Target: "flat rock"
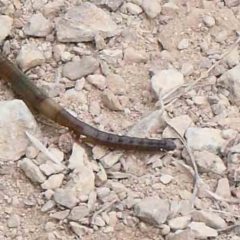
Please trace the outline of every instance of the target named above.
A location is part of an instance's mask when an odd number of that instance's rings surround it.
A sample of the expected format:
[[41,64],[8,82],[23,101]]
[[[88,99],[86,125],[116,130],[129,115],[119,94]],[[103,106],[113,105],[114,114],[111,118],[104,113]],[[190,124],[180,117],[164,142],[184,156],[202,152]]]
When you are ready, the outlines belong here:
[[104,90],[107,86],[106,76],[105,78],[103,75],[99,74],[95,74],[93,75],[89,75],[86,79],[87,81],[96,87],[101,90]]
[[56,174],[51,176],[41,185],[42,189],[51,189],[53,190],[61,187],[64,177],[64,174]]
[[13,19],[8,16],[4,15],[0,15],[0,24],[1,28],[0,37],[0,45],[6,37],[10,34],[12,27],[13,23]]
[[227,226],[227,224],[223,218],[222,218],[218,215],[214,213],[203,211],[205,210],[200,210],[202,211],[194,211],[192,214],[192,219],[197,222],[203,222],[208,226],[212,228],[217,229],[226,228]]
[[172,230],[176,230],[185,229],[191,221],[191,216],[184,216],[180,217],[174,218],[168,221],[168,224]]
[[62,220],[66,219],[70,212],[70,210],[69,209],[65,209],[67,210],[60,211],[50,214],[50,217],[58,220]]
[[47,176],[49,176],[53,174],[61,173],[64,169],[64,167],[58,164],[56,164],[51,161],[47,161],[46,163],[40,165],[39,167],[42,172]]
[[205,223],[199,222],[191,222],[188,226],[191,230],[196,231],[198,234],[198,238],[201,239],[206,239],[210,237],[216,237],[218,236],[218,232],[214,229],[207,226],[206,225]]
[[[191,118],[187,115],[183,115],[181,116],[175,117],[168,121],[169,125],[176,129],[179,134],[180,134],[183,138],[186,131],[189,127],[193,125],[193,122]],[[172,128],[168,126],[163,132],[162,138],[179,138],[179,136]]]
[[121,151],[113,151],[109,153],[100,159],[101,162],[104,168],[110,168],[119,161],[123,154],[123,152]]
[[44,17],[41,13],[39,13],[32,15],[32,16],[27,24],[24,28],[24,33],[29,36],[41,37],[45,37],[53,31],[54,27],[53,23],[49,20]]
[[85,2],[80,5],[70,9],[63,18],[60,18],[57,22],[56,30],[57,38],[59,42],[86,42],[94,40],[94,35],[99,34],[104,38],[108,38],[114,36],[119,33],[118,27],[113,21],[109,15],[101,9],[96,7],[93,3]]
[[151,81],[152,89],[158,97],[161,90],[162,96],[163,96],[169,91],[178,86],[182,85],[184,82],[184,78],[182,73],[177,71],[178,70],[171,69],[167,69],[169,70],[161,70],[156,73],[151,79]]
[[21,220],[20,216],[16,214],[12,214],[9,219],[8,218],[7,224],[9,228],[15,228],[19,227]]
[[140,202],[135,205],[134,210],[135,215],[143,221],[144,221],[150,224],[159,226],[165,222],[169,214],[169,204],[165,201],[156,196],[152,196],[154,197],[148,197],[144,199]]
[[29,144],[29,140],[24,132],[27,131],[36,136],[40,136],[40,132],[38,128],[37,124],[32,114],[28,108],[22,100],[12,100],[10,101],[1,101],[0,104],[0,157],[2,161],[6,161],[10,160],[11,161],[17,160],[26,153],[27,148]]
[[54,193],[54,199],[56,202],[56,203],[61,205],[67,208],[71,208],[70,209],[74,207],[78,204],[79,200],[76,197],[75,191],[74,191],[70,189],[64,189],[58,188],[60,189],[56,189]]
[[109,74],[106,79],[107,81],[107,85],[110,90],[116,95],[122,95],[126,94],[127,90],[127,86],[124,80],[120,75],[116,74]]
[[69,62],[64,65],[62,75],[63,73],[63,76],[68,78],[73,81],[74,81],[81,78],[93,73],[93,72],[97,70],[99,66],[99,61],[94,58],[90,56],[86,56],[81,59],[82,60],[77,61]]
[[33,182],[36,183],[43,183],[46,179],[46,178],[40,170],[37,165],[34,164],[32,160],[25,158],[20,162],[19,166],[21,170],[22,169],[27,177]]
[[186,132],[186,136],[187,142],[192,149],[197,150],[207,150],[211,152],[219,152],[221,148],[222,147],[223,147],[226,140],[222,138],[221,130],[217,129],[209,128],[204,128],[190,127]]
[[87,217],[88,216],[90,212],[88,207],[87,204],[82,204],[79,206],[77,206],[72,209],[68,217],[69,220],[78,221],[79,221],[83,218]]
[[[148,59],[146,52],[141,51],[137,51],[133,48],[129,47],[124,50],[124,61],[126,64],[141,63],[146,63]],[[137,4],[136,6],[138,7]]]

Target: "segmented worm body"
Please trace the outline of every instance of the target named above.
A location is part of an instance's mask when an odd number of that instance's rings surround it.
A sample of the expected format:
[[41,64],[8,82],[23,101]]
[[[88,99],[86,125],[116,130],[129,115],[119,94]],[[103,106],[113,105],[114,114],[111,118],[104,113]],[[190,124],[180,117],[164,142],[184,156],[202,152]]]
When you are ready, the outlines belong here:
[[73,116],[56,102],[50,98],[41,90],[34,84],[30,81],[26,75],[9,60],[4,56],[0,52],[0,76],[5,82],[10,83],[13,90],[18,96],[20,96],[27,105],[48,118],[72,131],[78,135],[85,135],[84,141],[90,142],[114,148],[138,150],[147,150],[151,151],[162,150],[170,151],[175,149],[176,147],[175,143],[169,139],[158,140],[156,139],[150,139],[138,138],[126,136],[121,136],[114,134],[101,131],[79,120]]

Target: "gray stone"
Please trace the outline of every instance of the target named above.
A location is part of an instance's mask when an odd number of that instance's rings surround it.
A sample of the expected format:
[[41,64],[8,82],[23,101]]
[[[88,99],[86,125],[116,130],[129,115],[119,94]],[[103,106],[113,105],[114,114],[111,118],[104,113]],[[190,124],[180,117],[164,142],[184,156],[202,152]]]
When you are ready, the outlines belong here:
[[54,200],[55,200],[57,204],[59,204],[67,208],[71,208],[70,209],[76,206],[79,201],[76,197],[75,191],[74,191],[70,189],[63,189],[59,188],[61,189],[56,189],[54,193]]
[[105,89],[101,96],[102,102],[104,105],[106,107],[111,110],[116,111],[121,111],[123,110],[123,106],[121,104],[119,100],[114,94],[111,90],[107,89]]
[[88,216],[90,212],[87,205],[86,204],[82,204],[82,205],[74,207],[71,211],[69,216],[68,217],[69,220],[78,221],[79,221],[84,218]]
[[135,215],[143,221],[147,222],[147,223],[159,226],[165,222],[169,214],[169,204],[165,201],[156,196],[154,197],[155,196],[151,197],[148,197],[144,199],[140,202],[135,205],[134,210]]
[[34,14],[29,21],[29,22],[24,28],[24,32],[26,35],[38,37],[45,37],[53,31],[54,27],[53,23],[49,20],[48,20],[40,13],[36,13],[38,14]]
[[191,221],[191,216],[184,216],[180,217],[177,217],[172,219],[168,221],[168,224],[172,230],[176,230],[185,229]]
[[115,11],[123,4],[124,0],[96,0],[92,1],[95,2],[93,3],[102,7],[104,7],[113,11]]
[[102,10],[91,3],[85,2],[79,6],[72,8],[66,13],[64,17],[59,19],[57,22],[56,30],[57,32],[57,38],[59,42],[86,42],[94,40],[94,36],[98,33],[104,38],[108,38],[114,36],[119,33],[118,27],[112,20],[109,15]]
[[42,189],[51,189],[53,190],[61,187],[64,177],[64,174],[56,174],[51,176],[42,184],[41,185]]
[[25,158],[20,162],[19,166],[24,172],[27,177],[33,182],[36,183],[43,183],[46,179],[46,178],[40,170],[37,165],[36,165],[29,159]]
[[203,211],[205,210],[200,210],[202,211],[194,211],[192,214],[192,219],[197,222],[203,222],[208,226],[215,229],[223,229],[227,227],[227,224],[223,218],[222,218],[218,215],[214,213]]
[[206,225],[205,223],[199,222],[191,222],[188,226],[191,230],[196,231],[198,234],[198,238],[201,239],[206,239],[210,237],[216,237],[218,236],[218,232],[214,229],[207,226]]
[[15,228],[19,227],[21,220],[20,216],[16,215],[18,214],[14,214],[12,215],[11,215],[7,222],[8,227],[11,228]]
[[26,131],[38,137],[40,134],[37,124],[32,114],[28,108],[22,100],[12,100],[10,101],[1,101],[0,104],[0,155],[1,161],[14,161],[20,159],[24,155],[29,144],[29,140],[25,132]]
[[158,0],[150,0],[152,1],[147,0],[143,0],[141,3],[141,6],[148,17],[151,19],[155,18],[160,14],[161,10],[161,6]]
[[57,212],[50,214],[50,217],[58,220],[62,220],[66,219],[70,212],[70,210],[68,209],[66,210]]
[[94,58],[90,56],[86,56],[81,59],[82,60],[77,61],[69,62],[64,65],[63,70],[63,76],[68,78],[73,81],[81,78],[93,73],[93,72],[97,70],[99,66],[99,61]]
[[192,149],[197,150],[207,150],[211,152],[219,152],[221,148],[222,147],[223,147],[226,141],[222,136],[221,131],[222,130],[210,128],[204,128],[190,127],[186,132],[186,136],[187,142]]
[[6,37],[10,34],[12,27],[13,23],[13,19],[8,16],[2,15],[0,15],[0,24],[1,28],[0,35],[0,45]]

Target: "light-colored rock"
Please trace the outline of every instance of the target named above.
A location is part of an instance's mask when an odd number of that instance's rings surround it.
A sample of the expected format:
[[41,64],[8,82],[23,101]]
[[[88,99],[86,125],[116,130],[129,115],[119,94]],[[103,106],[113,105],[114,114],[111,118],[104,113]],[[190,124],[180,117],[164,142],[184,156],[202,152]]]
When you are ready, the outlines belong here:
[[108,38],[114,36],[119,33],[118,26],[114,23],[109,15],[101,9],[97,7],[94,4],[86,2],[78,6],[76,6],[68,10],[64,17],[59,19],[57,22],[56,30],[57,34],[57,38],[59,42],[86,42],[94,40],[94,36],[98,33],[104,38]]
[[81,146],[74,142],[72,154],[69,161],[69,168],[74,170],[70,175],[69,181],[68,181],[66,185],[70,188],[75,190],[77,194],[77,196],[86,195],[87,195],[94,190],[95,182],[95,176],[93,171],[92,166],[89,161],[87,155],[85,151]]
[[218,195],[222,197],[227,199],[231,198],[231,191],[229,183],[229,180],[226,178],[221,178],[223,179],[219,179],[216,191],[214,192]]
[[165,222],[169,214],[169,204],[165,201],[156,196],[152,196],[154,197],[148,197],[144,199],[140,202],[135,205],[134,207],[134,211],[135,215],[143,221],[147,222],[147,223],[159,226]]
[[53,174],[61,173],[64,169],[64,167],[58,164],[56,164],[51,161],[47,161],[46,163],[40,165],[39,167],[42,172],[47,176],[49,176]]
[[195,231],[187,229],[188,230],[178,231],[169,239],[174,240],[193,240],[198,239],[197,237],[197,233]]
[[37,165],[36,165],[29,159],[25,158],[20,162],[19,166],[21,170],[22,169],[27,177],[33,182],[36,183],[43,183],[46,179],[46,178],[40,170]]
[[229,99],[234,103],[239,106],[240,104],[240,64],[238,64],[238,65],[224,73],[218,80],[218,83],[223,86],[230,92]]
[[124,0],[95,0],[93,1],[94,3],[95,4],[105,8],[112,10],[110,11],[115,11],[123,4]]
[[63,73],[63,76],[68,78],[73,81],[81,78],[93,73],[93,72],[97,70],[99,66],[99,61],[94,58],[90,56],[86,56],[81,59],[82,60],[77,61],[69,62],[64,65],[62,75]]
[[41,211],[43,212],[47,212],[52,210],[56,205],[55,201],[51,200],[48,201],[42,206]]
[[78,204],[79,200],[76,197],[76,192],[70,189],[64,189],[58,188],[60,189],[56,189],[54,193],[54,199],[56,202],[56,203],[61,205],[67,208],[71,208],[70,209],[74,207]]
[[116,95],[122,95],[126,94],[127,90],[127,88],[126,84],[124,80],[120,75],[116,74],[109,74],[106,79],[107,81],[107,85],[110,90]]
[[41,185],[42,189],[51,189],[53,190],[61,187],[63,179],[64,179],[64,174],[56,174],[51,176],[42,184]]
[[183,50],[188,48],[189,46],[189,40],[185,38],[183,39],[179,42],[177,48],[178,46],[178,50]]
[[65,210],[57,212],[50,214],[50,217],[58,220],[62,220],[66,219],[70,212],[70,210],[68,209],[66,210]]
[[222,138],[221,130],[217,129],[209,128],[204,128],[190,127],[186,132],[186,136],[187,142],[192,149],[201,151],[203,150],[207,150],[211,152],[219,152],[222,146],[223,147],[226,140]]
[[19,100],[12,100],[10,101],[1,101],[0,104],[0,155],[1,161],[12,161],[20,159],[20,157],[24,155],[29,144],[29,140],[24,132],[27,131],[36,136],[40,136],[40,132],[38,128],[37,124],[32,114],[23,101]]
[[143,11],[143,9],[139,6],[133,3],[129,2],[126,4],[126,8],[129,13],[133,15],[138,15],[142,13]]
[[58,15],[60,11],[64,6],[64,1],[62,0],[58,0],[53,2],[48,2],[48,3],[44,5],[43,10],[43,15],[46,17],[54,17]]
[[49,20],[44,17],[41,13],[37,13],[33,15],[32,16],[27,24],[24,28],[24,32],[26,35],[38,37],[45,37],[53,31],[54,27],[53,23]]
[[98,215],[99,216],[96,216],[93,223],[95,223],[93,224],[99,227],[104,227],[106,224],[102,217]]
[[230,69],[234,67],[239,64],[240,60],[239,62],[240,59],[237,45],[232,51],[223,58],[223,61],[228,65]]
[[91,234],[93,233],[93,229],[89,228],[86,227],[75,222],[70,222],[70,225],[73,231],[77,236],[81,238],[85,235],[87,234]]
[[205,17],[204,15],[203,21],[206,26],[209,27],[209,28],[214,26],[215,24],[215,18],[211,16],[206,15]]
[[89,108],[89,112],[90,112],[92,116],[99,116],[101,112],[101,107],[99,103],[100,102],[94,101],[93,100],[90,104]]
[[77,206],[72,209],[69,216],[68,217],[69,220],[78,221],[82,219],[83,218],[88,216],[90,212],[87,205],[86,204],[82,204],[79,206]]
[[29,45],[23,45],[16,59],[17,63],[19,66],[24,72],[30,69],[43,64],[45,62],[45,58],[42,52],[34,47]]
[[191,216],[184,216],[180,217],[177,217],[172,219],[168,221],[168,224],[172,230],[176,230],[185,229],[191,221]]
[[105,49],[100,52],[100,58],[105,61],[109,64],[111,65],[115,65],[119,63],[118,62],[123,58],[123,51],[120,49]]
[[151,19],[155,18],[160,14],[161,10],[161,6],[159,1],[157,0],[153,0],[149,1],[150,0],[144,0],[141,2],[141,6],[148,17]]
[[66,104],[67,103],[72,103],[80,105],[85,104],[87,103],[87,99],[86,95],[82,92],[76,91],[73,87],[72,89],[68,89],[63,95],[62,97],[62,101]]
[[153,134],[157,132],[158,130],[162,129],[166,126],[166,122],[162,119],[162,112],[160,109],[149,114],[142,119],[135,125],[133,127],[128,133],[128,136],[141,137],[149,137],[150,134]]
[[163,70],[159,71],[151,78],[151,82],[152,88],[158,97],[161,89],[162,96],[174,88],[183,84],[184,82],[183,74],[173,69],[169,69],[167,70]]
[[221,158],[220,158],[216,155],[210,152],[203,150],[205,151],[195,151],[193,154],[200,173],[207,173],[212,171],[218,174],[223,174],[226,170],[227,169],[224,163]]
[[240,4],[239,0],[224,0],[225,5],[230,8],[231,7],[236,7]]
[[[183,137],[187,129],[191,126],[193,126],[193,122],[191,118],[187,115],[183,115],[181,116],[175,117],[168,121],[169,125],[176,129],[179,134]],[[168,126],[164,131],[162,137],[165,138],[179,138],[179,136],[172,128]]]
[[208,226],[215,229],[219,229],[226,228],[227,226],[227,224],[223,218],[222,218],[218,215],[214,213],[208,212],[202,210],[200,211],[195,211],[192,213],[192,217],[193,221],[199,222],[203,222]]
[[188,226],[191,230],[196,231],[198,234],[198,238],[201,239],[206,239],[210,237],[216,237],[218,236],[218,232],[214,229],[207,226],[206,225],[205,223],[199,222],[191,222]]
[[168,184],[173,180],[173,176],[167,174],[163,174],[160,178],[160,180],[163,184],[167,185]]
[[123,110],[123,106],[121,104],[119,100],[114,94],[111,90],[107,89],[105,89],[101,96],[102,104],[103,102],[104,106],[111,110],[116,111],[121,111]]
[[141,51],[137,51],[133,48],[129,47],[124,50],[124,61],[126,64],[143,63],[147,62],[148,57],[147,56],[146,52]]
[[87,81],[96,87],[101,90],[104,90],[107,86],[106,76],[105,78],[103,75],[99,74],[95,74],[93,75],[89,75],[86,79]]
[[19,227],[20,223],[21,223],[21,219],[19,215],[15,214],[12,214],[9,219],[8,218],[7,224],[9,228],[15,228]]
[[0,24],[1,28],[0,35],[0,45],[6,37],[10,34],[12,27],[13,23],[13,19],[8,16],[4,15],[0,15]]
[[104,168],[110,168],[119,161],[123,154],[123,152],[121,151],[113,151],[109,153],[100,159],[101,162]]

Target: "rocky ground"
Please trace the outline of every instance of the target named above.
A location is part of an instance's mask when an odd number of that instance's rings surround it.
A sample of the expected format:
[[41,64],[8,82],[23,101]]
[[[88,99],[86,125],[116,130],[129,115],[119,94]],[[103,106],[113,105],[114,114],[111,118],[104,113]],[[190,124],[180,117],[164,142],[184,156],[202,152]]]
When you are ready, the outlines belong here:
[[0,0],[0,41],[3,53],[19,66],[37,86],[43,89],[61,105],[81,120],[101,130],[141,137],[174,138],[178,148],[172,152],[142,153],[135,151],[118,151],[74,141],[70,133],[65,129],[29,110],[25,104],[15,96],[9,86],[1,81],[0,90],[0,239],[34,240],[77,239],[130,239],[134,240],[163,239],[173,240],[212,239],[240,240],[240,132],[240,59],[239,54],[240,4],[238,0],[101,0],[84,1],[78,0],[61,1],[39,0]]

